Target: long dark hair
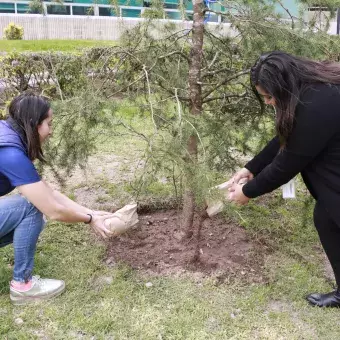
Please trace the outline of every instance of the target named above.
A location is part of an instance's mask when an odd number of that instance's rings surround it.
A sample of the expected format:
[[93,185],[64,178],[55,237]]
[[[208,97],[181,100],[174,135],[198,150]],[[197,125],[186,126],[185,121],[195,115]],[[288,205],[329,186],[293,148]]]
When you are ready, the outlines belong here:
[[9,119],[14,128],[19,131],[21,136],[23,137],[27,147],[28,157],[32,160],[39,159],[40,161],[44,161],[43,152],[41,146],[38,130],[38,126],[48,117],[48,112],[50,108],[50,104],[46,98],[32,93],[23,93],[13,99],[9,106]]
[[340,64],[334,62],[316,61],[305,58],[294,56],[284,52],[278,51],[274,51],[262,55],[256,62],[251,69],[250,77],[253,88],[258,85],[266,92],[275,99],[276,119],[276,129],[282,146],[285,146],[287,140],[293,128],[296,107],[299,104],[302,93],[311,85],[317,83],[340,84]]

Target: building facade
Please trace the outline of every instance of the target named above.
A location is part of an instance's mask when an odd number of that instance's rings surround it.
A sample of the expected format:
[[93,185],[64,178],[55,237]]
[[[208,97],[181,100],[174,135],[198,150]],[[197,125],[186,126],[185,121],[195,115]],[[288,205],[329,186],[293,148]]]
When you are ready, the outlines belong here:
[[[43,1],[33,0],[39,6],[39,10],[32,6],[32,1],[26,0],[0,0],[0,38],[2,38],[4,28],[11,22],[21,25],[24,29],[24,39],[30,40],[41,39],[83,39],[106,40],[117,40],[125,30],[133,27],[137,24],[150,8],[150,0],[49,0]],[[179,9],[180,0],[161,0],[164,8],[164,19],[171,20],[181,29],[190,29],[192,24],[193,7],[192,0],[185,0],[185,8]],[[222,16],[211,13],[206,15],[206,22],[228,35],[232,29]],[[296,0],[280,0],[285,10],[281,6],[277,6],[277,11],[287,16],[287,9],[291,15],[298,16],[299,9]],[[322,23],[327,13],[327,8],[323,9],[312,7],[306,11],[306,19],[316,18]],[[340,19],[338,15],[338,21],[332,21],[328,30],[329,34],[338,34]],[[217,11],[224,12],[223,7],[214,0],[205,0],[208,6]]]
[[[140,18],[145,10],[150,7],[150,0],[119,0],[113,4],[112,0],[63,0],[62,2],[50,1],[43,1],[43,11],[45,15],[81,16],[121,17],[132,18]],[[164,18],[175,20],[192,20],[192,1],[184,1],[185,11],[179,11],[179,0],[164,0]],[[23,14],[34,13],[27,0],[0,0],[0,13],[7,14]],[[297,14],[298,10],[295,0],[282,0],[283,5],[293,14]],[[223,11],[223,8],[214,0],[206,0],[213,9],[219,11]],[[219,16],[211,14],[205,19],[210,22],[219,22]]]

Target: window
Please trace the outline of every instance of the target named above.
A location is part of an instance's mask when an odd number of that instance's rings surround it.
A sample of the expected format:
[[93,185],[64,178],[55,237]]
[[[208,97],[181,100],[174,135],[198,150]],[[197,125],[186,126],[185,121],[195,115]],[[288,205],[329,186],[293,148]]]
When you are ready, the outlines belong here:
[[179,12],[164,12],[166,13],[166,17],[172,20],[179,20],[183,19],[181,17],[181,13]]
[[179,1],[177,0],[165,0],[164,3],[165,1],[165,5],[173,5],[178,6]]
[[[178,4],[177,0],[167,0],[163,2],[163,7],[167,9],[178,9]],[[143,3],[143,7],[152,7],[152,2],[149,0],[144,0]]]
[[30,9],[28,5],[29,4],[17,4],[17,13],[20,14],[24,14],[31,13]]
[[116,14],[114,8],[104,7],[99,7],[99,16],[116,16]]
[[164,8],[171,9],[178,9],[178,5],[177,3],[175,4],[169,3],[165,3],[164,6]]
[[206,15],[205,18],[207,20],[209,21],[207,22],[213,22],[217,23],[218,21],[218,16],[216,14],[210,13],[210,15]]
[[15,8],[14,3],[0,3],[0,13],[15,13]]
[[141,14],[141,10],[131,9],[122,9],[122,16],[124,17],[139,18]]
[[118,0],[118,5],[127,6],[142,7],[143,5],[143,0]]
[[72,6],[72,9],[73,15],[87,16],[94,15],[94,11],[93,7],[89,6]]
[[56,5],[47,5],[47,14],[58,15],[70,15],[70,6]]

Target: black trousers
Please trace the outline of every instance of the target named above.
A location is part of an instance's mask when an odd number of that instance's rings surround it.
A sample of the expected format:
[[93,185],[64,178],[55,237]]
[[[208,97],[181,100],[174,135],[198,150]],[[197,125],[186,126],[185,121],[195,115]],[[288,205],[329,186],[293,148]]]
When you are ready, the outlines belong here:
[[337,225],[323,206],[318,202],[317,202],[314,209],[314,222],[319,235],[320,240],[323,247],[333,269],[338,289],[340,289],[340,226]]

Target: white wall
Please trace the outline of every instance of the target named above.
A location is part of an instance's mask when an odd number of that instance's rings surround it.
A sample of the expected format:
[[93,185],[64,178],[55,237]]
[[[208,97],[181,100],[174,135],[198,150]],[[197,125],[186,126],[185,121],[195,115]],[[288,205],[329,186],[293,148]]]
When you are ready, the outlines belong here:
[[[124,30],[129,29],[138,24],[143,19],[133,18],[125,18],[105,17],[91,16],[87,17],[79,16],[68,16],[48,15],[48,16],[24,14],[0,14],[0,40],[3,36],[3,30],[9,23],[13,22],[24,27],[24,40],[47,39],[80,39],[103,40],[118,40]],[[213,23],[209,23],[209,28],[217,31],[215,33],[224,35],[229,34],[236,34],[227,23],[220,25]],[[178,29],[190,29],[193,22],[185,21],[173,21],[178,27]],[[329,31],[330,34],[336,34],[336,22],[332,22]],[[168,20],[159,20],[161,24]]]
[[[82,39],[105,40],[117,40],[124,31],[133,27],[143,19],[129,18],[101,17],[91,16],[87,17],[47,15],[49,16],[22,14],[0,14],[0,38],[2,38],[4,29],[10,22],[23,26],[24,30],[24,40],[45,39]],[[172,21],[177,24],[179,29],[187,29],[191,28],[192,23],[187,21]],[[231,33],[230,24],[225,24],[217,30],[221,33]],[[217,28],[217,24],[209,23],[210,28]],[[165,20],[158,20],[161,22],[167,21]]]
[[123,20],[118,18],[88,17],[81,17],[53,16],[51,15],[47,16],[37,15],[8,14],[0,16],[0,37],[2,37],[4,28],[11,22],[23,26],[24,30],[24,39],[28,40],[39,39],[83,39],[106,40],[114,40],[118,39],[121,33],[127,28],[133,27],[137,21],[133,19],[131,20]]

